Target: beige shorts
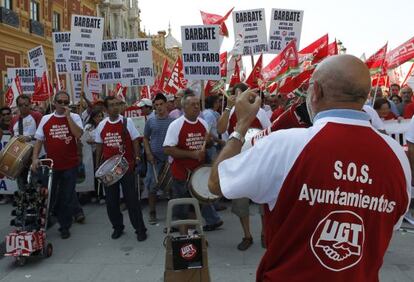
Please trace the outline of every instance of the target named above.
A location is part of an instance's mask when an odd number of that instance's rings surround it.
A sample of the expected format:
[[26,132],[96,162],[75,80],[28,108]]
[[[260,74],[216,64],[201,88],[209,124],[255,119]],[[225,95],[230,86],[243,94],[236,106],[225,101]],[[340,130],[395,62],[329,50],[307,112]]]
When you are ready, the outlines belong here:
[[[241,198],[239,199],[233,199],[232,202],[232,210],[231,208],[232,213],[233,213],[239,217],[245,217],[249,216],[249,210],[250,200],[247,198]],[[264,210],[263,205],[258,205],[259,214],[262,215],[264,215]]]

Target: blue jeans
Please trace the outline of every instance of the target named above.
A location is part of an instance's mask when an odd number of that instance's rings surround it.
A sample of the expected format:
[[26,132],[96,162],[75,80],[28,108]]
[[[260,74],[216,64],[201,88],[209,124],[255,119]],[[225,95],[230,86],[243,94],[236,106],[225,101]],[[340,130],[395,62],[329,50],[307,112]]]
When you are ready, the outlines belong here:
[[[153,165],[149,162],[147,162],[147,173],[145,178],[144,179],[144,184],[145,186],[148,190],[149,194],[151,194],[155,195],[157,192],[156,186],[157,182],[154,174]],[[158,176],[160,176],[159,175],[164,164],[165,163],[157,160],[155,160],[156,164],[155,165],[155,169]]]
[[[221,220],[217,212],[212,204],[201,204],[201,213],[207,225],[211,225],[217,223]],[[174,199],[179,198],[190,198],[191,196],[188,190],[186,181],[177,180],[173,178],[172,189],[172,194]],[[173,217],[177,219],[187,219],[188,217],[190,205],[181,205],[173,207]]]
[[53,170],[52,183],[52,187],[51,202],[50,206],[54,209],[61,229],[68,229],[71,227],[72,221],[73,216],[79,211],[80,205],[75,190],[78,170],[78,166],[70,169],[64,170]]

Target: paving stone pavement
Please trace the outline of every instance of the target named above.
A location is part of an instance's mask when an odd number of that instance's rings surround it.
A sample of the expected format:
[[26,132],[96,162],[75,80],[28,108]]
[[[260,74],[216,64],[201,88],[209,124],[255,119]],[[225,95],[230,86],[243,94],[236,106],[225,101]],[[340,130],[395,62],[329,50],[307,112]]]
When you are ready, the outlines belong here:
[[[8,257],[0,258],[0,282],[81,281],[112,281],[128,282],[133,281],[162,281],[164,268],[165,251],[163,245],[166,202],[162,202],[159,207],[158,213],[161,220],[158,225],[147,225],[149,238],[144,242],[138,242],[130,225],[126,212],[124,212],[124,220],[126,227],[126,234],[117,240],[110,239],[112,230],[107,218],[105,206],[91,204],[85,205],[86,221],[84,225],[74,224],[71,230],[72,236],[66,240],[60,239],[56,225],[48,231],[48,240],[54,244],[54,252],[52,257],[45,259],[33,258],[24,267],[18,267],[13,264],[13,259]],[[231,214],[230,209],[220,212],[225,224],[217,231],[206,233],[209,244],[208,252],[210,272],[212,281],[238,282],[255,280],[255,273],[257,265],[264,251],[260,244],[260,220],[257,207],[251,207],[251,227],[254,239],[254,245],[245,252],[237,251],[236,246],[241,239],[241,228],[238,220]],[[393,282],[405,282],[414,281],[414,234],[398,232],[395,233],[380,273],[380,281]],[[11,205],[1,205],[0,210],[0,239],[11,229],[9,225]],[[148,210],[144,205],[144,218],[148,222]]]

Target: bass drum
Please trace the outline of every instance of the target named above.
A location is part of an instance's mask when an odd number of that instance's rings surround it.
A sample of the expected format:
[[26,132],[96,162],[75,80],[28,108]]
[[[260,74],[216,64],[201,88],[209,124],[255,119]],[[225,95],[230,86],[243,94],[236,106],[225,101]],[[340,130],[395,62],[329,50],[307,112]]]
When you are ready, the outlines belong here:
[[220,197],[216,195],[211,193],[208,188],[208,181],[211,171],[211,166],[207,165],[199,167],[191,174],[190,180],[189,187],[190,194],[200,202],[204,204],[210,204],[220,199]]
[[33,145],[30,143],[20,142],[17,137],[12,137],[0,154],[0,173],[14,180],[28,164],[30,160],[32,153],[33,149]]
[[128,162],[124,156],[120,155],[115,155],[104,162],[98,169],[95,174],[95,177],[106,186],[110,186],[120,180],[125,174],[128,170],[129,166]]

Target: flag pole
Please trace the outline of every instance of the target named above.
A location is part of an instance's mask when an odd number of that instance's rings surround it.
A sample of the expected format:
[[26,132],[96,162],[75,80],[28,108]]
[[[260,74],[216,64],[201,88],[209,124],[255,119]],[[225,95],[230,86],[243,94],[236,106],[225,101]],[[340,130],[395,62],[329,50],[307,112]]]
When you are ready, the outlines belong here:
[[414,69],[414,63],[413,63],[410,68],[402,84],[401,83],[401,87],[404,86],[410,76]]
[[55,70],[57,81],[58,90],[59,92],[62,88],[61,87],[60,81],[58,68],[56,62],[55,63]]

